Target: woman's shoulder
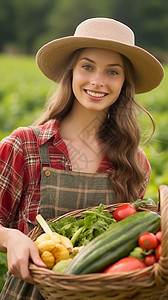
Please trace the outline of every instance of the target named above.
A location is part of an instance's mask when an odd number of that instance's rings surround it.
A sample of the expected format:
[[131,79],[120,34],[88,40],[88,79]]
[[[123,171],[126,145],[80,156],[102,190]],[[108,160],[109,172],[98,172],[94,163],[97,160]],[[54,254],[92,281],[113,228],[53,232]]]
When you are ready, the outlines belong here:
[[138,150],[138,159],[141,166],[144,166],[144,170],[145,169],[149,171],[151,170],[151,167],[149,161],[145,152],[142,148],[139,147]]
[[23,144],[33,143],[37,142],[37,139],[38,135],[44,136],[46,137],[47,136],[54,135],[57,131],[59,127],[59,122],[55,120],[51,120],[42,125],[29,126],[25,127],[19,127],[14,130],[10,135],[2,139],[1,144],[18,144],[16,145]]
[[18,142],[22,143],[27,141],[27,142],[31,140],[35,137],[33,129],[30,127],[19,127],[13,131],[10,135],[5,137],[6,138],[3,138],[1,142],[3,143],[3,142],[7,143],[5,142],[15,142],[20,143]]
[[37,147],[37,140],[33,130],[31,127],[18,127],[18,128],[14,130],[11,134],[3,139],[0,143],[0,154],[1,156],[5,155],[5,156],[9,155],[16,156],[20,155],[20,157],[29,153],[32,153]]
[[6,161],[10,161],[11,165],[15,163],[18,165],[23,164],[23,157],[26,157],[36,149],[36,143],[35,136],[32,129],[28,127],[20,127],[16,129],[10,134],[10,135],[1,140],[0,145],[0,153],[1,161]]
[[138,157],[141,158],[146,158],[147,160],[147,157],[145,151],[140,147],[138,147]]

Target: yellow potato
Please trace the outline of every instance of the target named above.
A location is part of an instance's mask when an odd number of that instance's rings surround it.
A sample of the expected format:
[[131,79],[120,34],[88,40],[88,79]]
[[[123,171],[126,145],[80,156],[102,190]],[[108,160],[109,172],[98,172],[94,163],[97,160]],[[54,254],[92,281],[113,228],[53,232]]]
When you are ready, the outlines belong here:
[[57,243],[61,243],[61,238],[60,234],[59,234],[55,232],[53,232],[50,236],[51,239],[57,244]]
[[53,250],[52,249],[52,254],[54,255],[56,262],[56,263],[62,260],[65,260],[69,258],[69,252],[65,246],[61,244],[57,244]]
[[39,236],[37,238],[35,242],[36,246],[41,242],[46,240],[50,240],[50,235],[46,233],[44,233]]
[[37,247],[40,253],[40,254],[44,252],[45,251],[52,251],[55,247],[55,243],[54,241],[50,239],[51,240],[42,241],[39,243],[38,243]]
[[55,263],[55,259],[54,255],[50,252],[49,251],[45,251],[41,254],[41,258],[45,264],[46,264],[47,268],[52,269],[54,267]]
[[62,235],[60,235],[61,239],[61,243],[69,250],[70,253],[72,251],[73,247],[72,243],[70,239]]

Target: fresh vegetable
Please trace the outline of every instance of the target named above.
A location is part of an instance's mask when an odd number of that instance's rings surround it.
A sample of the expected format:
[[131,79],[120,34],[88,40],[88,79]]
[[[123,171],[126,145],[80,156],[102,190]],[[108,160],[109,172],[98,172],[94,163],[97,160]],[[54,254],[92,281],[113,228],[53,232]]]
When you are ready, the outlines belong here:
[[48,240],[45,240],[40,242],[36,241],[35,242],[36,245],[39,251],[40,255],[45,251],[52,251],[55,247],[56,244],[55,243],[52,239]]
[[[68,252],[72,252],[73,248],[73,247],[72,243],[70,239],[62,235],[59,235],[61,240],[61,243],[64,247],[65,245],[65,249],[66,248],[70,251]],[[54,232],[53,233],[54,235]]]
[[131,251],[129,256],[131,257],[135,257],[143,261],[144,261],[144,257],[147,255],[152,254],[153,251],[152,250],[146,251],[147,250],[140,248],[142,247],[136,247],[132,250],[134,251]]
[[136,208],[132,205],[127,203],[125,203],[123,204],[117,208],[113,214],[113,218],[117,221],[119,221],[133,214],[137,213],[137,212]]
[[37,238],[35,242],[36,245],[41,253],[46,250],[51,251],[52,251],[52,250],[55,245],[55,243],[61,243],[60,235],[59,235],[56,233],[47,234],[49,233],[44,233],[37,237]]
[[41,234],[35,241],[35,245],[36,245],[39,251],[41,258],[48,268],[52,269],[55,264],[59,261],[63,259],[68,259],[73,248],[71,241],[66,238],[67,239],[62,238],[62,236],[54,232],[50,234],[46,233]]
[[145,263],[138,259],[139,258],[131,257],[124,257],[112,265],[105,269],[102,273],[108,274],[112,274],[122,272],[127,272],[144,268],[146,267]]
[[156,205],[155,201],[150,198],[144,198],[142,199],[138,199],[136,200],[132,203],[136,209],[137,208],[140,206],[145,207],[147,207],[147,205]]
[[142,211],[132,215],[118,222],[105,232],[100,235],[92,241],[82,250],[77,254],[70,264],[65,272],[67,274],[84,274],[91,273],[100,272],[110,265],[122,258],[128,256],[130,252],[137,246],[138,241],[138,237],[148,229],[150,231],[155,233],[159,230],[160,226],[160,221],[161,217],[157,213],[149,211]]
[[52,232],[47,223],[44,219],[39,213],[36,217],[36,220],[40,225],[41,226],[45,233],[51,234]]
[[69,238],[74,246],[84,246],[86,245],[92,240],[99,235],[104,232],[111,226],[116,223],[112,216],[108,211],[104,211],[104,205],[100,204],[98,208],[91,210],[86,211],[82,213],[85,217],[82,219],[77,219],[71,216],[71,217],[66,218],[59,220],[55,222],[48,222],[48,224],[51,230],[54,231],[58,232],[60,234]]
[[160,242],[161,244],[162,235],[162,231],[159,231],[155,234],[159,244]]
[[85,246],[82,246],[78,247],[74,247],[71,252],[70,254],[70,258],[74,258],[84,247]]
[[54,267],[55,263],[55,258],[53,254],[49,251],[45,251],[41,254],[41,258],[45,264],[46,264],[47,268],[52,269]]
[[140,206],[145,207],[147,207],[148,204],[152,205],[156,205],[154,201],[150,198],[145,198],[141,199],[139,199],[135,200],[133,203],[125,203],[118,207],[115,211],[113,215],[113,218],[117,221],[119,221],[125,218],[130,215],[135,214]]
[[63,274],[66,269],[71,262],[72,260],[72,258],[70,258],[68,259],[59,261],[59,262],[55,264],[55,266],[51,269],[56,273],[58,273]]
[[36,245],[39,251],[40,256],[43,261],[49,269],[52,269],[55,264],[60,261],[64,259],[68,259],[73,248],[73,246],[71,242],[68,238],[61,235],[55,232],[52,232],[48,225],[41,215],[37,216],[38,221],[41,226],[46,232],[37,237],[35,241],[35,245]]
[[156,249],[155,251],[155,255],[158,262],[159,261],[161,254],[162,248],[161,244],[159,244]]
[[146,266],[150,266],[157,262],[156,256],[153,254],[151,254],[144,257],[144,262]]
[[55,259],[55,263],[59,262],[59,261],[68,259],[69,257],[69,252],[68,250],[64,245],[60,244],[56,244],[53,250],[52,251],[53,256],[54,254]]
[[128,203],[125,203],[123,204],[117,208],[113,214],[113,218],[117,221],[120,221],[131,215],[136,214],[137,212],[136,208],[132,205]]
[[136,247],[130,252],[129,257],[133,257],[137,258],[142,261],[144,260],[144,250],[140,247]]
[[[161,239],[161,231],[157,231],[155,235],[153,233],[149,232],[144,233],[140,236],[138,241],[140,246],[142,247],[135,247],[132,252],[131,250],[130,256],[132,257],[136,257],[141,260],[147,265],[145,266],[150,266],[154,264],[159,260],[160,255],[160,251],[156,250],[161,248],[161,243],[160,245]],[[159,247],[158,245],[159,243]]]
[[158,241],[156,235],[151,232],[146,232],[141,235],[140,236],[138,240],[139,246],[142,248],[147,250],[154,249],[157,247],[158,243]]

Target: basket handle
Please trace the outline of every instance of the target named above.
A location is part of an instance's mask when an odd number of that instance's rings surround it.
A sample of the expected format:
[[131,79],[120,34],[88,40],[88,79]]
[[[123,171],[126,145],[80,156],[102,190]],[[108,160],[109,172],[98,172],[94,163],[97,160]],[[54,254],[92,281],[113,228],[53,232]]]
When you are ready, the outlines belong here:
[[168,280],[168,186],[164,185],[160,185],[162,186],[159,186],[159,201],[161,213],[161,220],[162,240],[162,247],[161,256],[159,262],[160,263],[155,264],[154,266],[155,279],[157,286],[165,285],[166,284],[167,286]]
[[167,257],[168,259],[168,186],[166,185],[163,185],[159,186],[159,197],[161,213],[161,221],[162,239],[162,257],[166,258]]

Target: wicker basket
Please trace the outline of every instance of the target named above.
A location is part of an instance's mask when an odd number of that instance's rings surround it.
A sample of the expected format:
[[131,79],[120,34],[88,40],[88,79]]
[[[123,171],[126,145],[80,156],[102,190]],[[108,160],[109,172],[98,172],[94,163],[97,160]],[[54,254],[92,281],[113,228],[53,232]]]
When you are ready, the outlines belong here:
[[[159,300],[168,299],[168,186],[163,185],[159,187],[159,207],[150,205],[145,209],[161,213],[162,244],[162,255],[159,262],[154,265],[138,271],[133,271],[125,273],[121,273],[112,275],[100,274],[74,275],[55,274],[52,270],[37,267],[33,264],[30,264],[30,272],[35,282],[43,297],[48,300],[88,300],[92,299],[101,300],[106,300],[133,299],[140,300],[144,299]],[[54,221],[69,216],[73,216],[77,218],[81,217],[81,213],[85,210],[83,208],[82,210],[74,211],[51,221]],[[42,233],[41,228],[38,226],[31,231],[29,235],[32,240],[34,240]],[[113,205],[105,206],[105,209],[112,213],[120,204],[115,204]],[[142,207],[141,210],[145,210]]]

